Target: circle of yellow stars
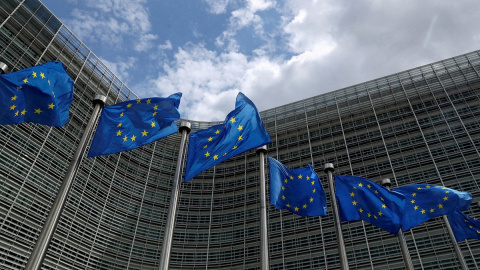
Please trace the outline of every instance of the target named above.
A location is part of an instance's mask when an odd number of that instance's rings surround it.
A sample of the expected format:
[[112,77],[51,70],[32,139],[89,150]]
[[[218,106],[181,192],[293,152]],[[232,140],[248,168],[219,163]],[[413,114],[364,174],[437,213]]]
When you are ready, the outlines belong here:
[[[123,134],[126,130],[122,130],[126,121],[130,121],[131,120],[127,119],[124,118],[125,114],[125,110],[119,114],[119,121],[117,125],[118,131],[116,132],[116,136],[122,138],[124,143],[127,142],[132,142],[136,141],[138,137],[147,137],[150,132],[145,129],[138,134]],[[135,104],[140,104],[143,102],[142,101],[149,105],[152,105],[152,100],[150,99],[143,100],[141,99],[137,99],[137,100],[127,103],[126,108],[126,109],[130,109]],[[158,112],[158,105],[153,105],[152,108],[152,116],[156,116]],[[154,120],[149,122],[150,128],[154,128],[157,127],[157,122]]]
[[[387,209],[387,208],[386,204],[382,203],[378,210],[371,211],[367,211],[361,207],[357,209],[359,210],[357,211],[361,214],[359,215],[364,215],[366,214],[368,218],[372,218],[372,217],[377,220],[378,218],[383,216],[386,212],[382,212],[382,209]],[[359,188],[364,188],[364,186],[372,192],[376,193],[374,194],[379,194],[379,191],[376,189],[371,189],[372,185],[369,184],[365,185],[362,183],[358,183],[358,188],[354,186],[353,189],[355,190]],[[359,202],[357,202],[355,198],[355,193],[353,190],[350,194],[350,196],[352,200],[352,205],[355,206],[359,205],[360,207]],[[383,197],[379,197],[382,202],[384,202],[384,198]]]
[[[212,133],[207,139],[203,147],[203,149],[207,149],[204,153],[205,158],[213,158],[213,160],[217,160],[219,159],[219,155],[224,156],[225,156],[229,153],[226,152],[220,153],[215,153],[214,155],[215,149],[213,149],[209,151],[208,149],[213,143],[217,141],[221,138],[222,131],[220,129],[216,129]],[[235,128],[239,132],[238,136],[236,139],[235,144],[231,149],[231,151],[236,150],[241,143],[244,139],[242,134],[241,134],[244,129],[244,126],[240,125],[235,118],[236,117],[232,117],[228,120],[228,124],[235,127],[229,129],[228,133],[233,132],[234,132]],[[224,134],[226,131],[226,124],[225,126],[225,130],[223,130]]]
[[306,202],[302,205],[297,205],[293,206],[288,202],[288,198],[284,195],[285,190],[289,188],[289,185],[294,184],[295,184],[295,180],[299,181],[305,179],[305,182],[306,181],[310,182],[313,187],[311,195],[308,203],[313,203],[314,201],[314,195],[316,194],[317,190],[315,186],[316,181],[308,176],[304,177],[301,173],[295,177],[291,175],[284,178],[283,183],[281,187],[282,192],[282,196],[281,197],[284,202],[284,205],[288,208],[294,212],[299,212],[301,206],[303,210],[308,208],[308,204]]
[[[434,184],[433,188],[439,188],[446,191],[444,191],[445,195],[442,199],[444,203],[440,202],[436,207],[436,208],[425,209],[421,207],[419,207],[416,198],[418,194],[416,193],[418,192],[414,192],[411,194],[412,198],[410,201],[410,205],[412,206],[415,211],[419,211],[422,215],[427,213],[427,212],[431,213],[435,213],[436,210],[439,210],[444,208],[444,204],[448,203],[448,201],[449,197],[447,196],[450,192],[449,190],[445,190],[448,188],[441,186],[435,186]],[[432,188],[432,186],[428,185],[427,185],[423,188],[428,189]],[[417,187],[417,190],[422,190],[422,187]]]

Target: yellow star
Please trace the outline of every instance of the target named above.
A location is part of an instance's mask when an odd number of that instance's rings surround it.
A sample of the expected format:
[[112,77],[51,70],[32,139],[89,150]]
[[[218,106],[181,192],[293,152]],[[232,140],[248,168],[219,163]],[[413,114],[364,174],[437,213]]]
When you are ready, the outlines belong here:
[[238,141],[241,140],[242,140],[242,135],[241,135],[238,137]]
[[380,197],[381,200],[384,201],[383,197]]
[[282,198],[284,201],[286,197],[283,195],[282,194]]
[[366,214],[369,216],[367,217],[371,217],[371,214],[370,213]]
[[131,139],[133,141],[135,141],[136,137],[134,134]]
[[286,179],[283,180],[285,181],[283,182],[288,183],[288,180]]
[[235,123],[236,122],[235,118],[231,118],[230,121],[231,123]]
[[116,126],[119,127],[123,126],[122,125],[122,123],[120,123]]
[[127,141],[128,138],[126,134],[124,138],[123,137],[124,142]]
[[159,109],[158,108],[158,105],[156,105],[152,108],[155,110]]
[[283,192],[285,189],[285,187],[283,186],[281,188]]
[[438,205],[439,209],[443,208],[443,206],[444,205],[440,204]]
[[207,145],[206,145],[202,148],[205,149],[209,146]]
[[120,117],[123,117],[124,113],[123,111],[120,115]]
[[[47,81],[50,86],[50,80]],[[52,93],[53,93],[53,92],[52,91]]]
[[207,157],[211,156],[210,155],[210,152],[209,154],[208,150],[206,154],[203,154]]
[[288,207],[290,207],[290,204],[285,205]]
[[354,204],[352,205],[357,205],[357,202],[355,201],[351,202]]
[[412,196],[415,197],[416,195],[416,193],[412,193]]
[[386,208],[386,205],[384,204],[382,204],[382,208]]
[[18,109],[15,113],[14,117],[15,115],[15,117],[18,116],[19,112]]
[[151,126],[152,128],[155,127],[155,122],[152,121]]
[[145,129],[142,133],[142,137],[145,136],[147,136],[148,132],[147,133]]
[[10,110],[14,110],[16,107],[15,103],[14,105],[10,106]]
[[21,115],[25,115],[27,111],[24,109],[21,113]]
[[41,72],[40,75],[43,80],[45,77],[44,73]]
[[350,194],[351,197],[354,197],[355,194],[352,192]]
[[308,175],[306,179],[309,180],[310,180],[310,177]]
[[214,139],[211,137],[209,137],[208,140],[210,142]]
[[379,193],[378,190],[375,190],[375,193],[378,194]]
[[443,201],[447,201],[448,199],[449,198],[445,196],[443,199],[445,200]]
[[10,98],[12,99],[10,100],[14,101],[18,98],[17,97],[16,95]]
[[418,187],[417,190],[421,190],[421,187]]
[[33,113],[37,114],[41,114],[39,113],[44,112],[39,108],[34,110],[36,111]]
[[26,78],[22,81],[25,83],[28,83],[28,78]]
[[417,210],[418,208],[418,206],[416,206],[415,205],[414,210]]
[[137,99],[137,104],[141,103],[141,99]]
[[378,219],[377,216],[374,215],[374,218],[377,219]]
[[317,192],[316,191],[316,189],[313,189],[313,193]]
[[297,213],[299,210],[299,209],[300,208],[296,207],[294,208]]
[[363,213],[364,210],[361,208],[359,210],[360,213]]
[[155,113],[154,111],[152,115],[155,116],[157,114],[156,110]]
[[430,209],[430,212],[433,213],[434,211],[434,209]]
[[215,130],[217,131],[214,133],[218,135],[220,132],[219,130]]
[[223,156],[226,156],[227,154],[228,153],[224,153]]
[[380,210],[378,213],[379,216],[382,216],[382,212]]
[[151,99],[147,99],[147,103],[146,101],[147,104],[151,104]]
[[16,87],[17,89],[18,90],[22,88],[23,87]]
[[298,179],[302,179],[303,176],[300,174],[299,176],[298,174]]
[[425,212],[424,208],[423,210],[422,208],[421,213],[424,214]]
[[214,155],[213,159],[215,160],[218,159],[218,155]]
[[315,181],[312,181],[311,184],[314,185]]
[[425,186],[428,188],[430,188],[430,185]]
[[49,110],[50,109],[54,109],[55,105],[55,104],[52,103],[48,105]]
[[240,125],[237,129],[240,131],[244,130],[243,129],[243,126]]
[[130,108],[132,105],[130,102],[127,106],[127,108]]
[[237,149],[237,146],[235,146],[232,148],[233,150]]
[[34,79],[35,77],[36,79],[37,75],[35,71],[34,70],[32,74]]
[[412,204],[415,203],[415,200],[412,199],[411,202]]
[[305,205],[304,203],[303,208],[306,209],[307,207],[306,203]]
[[371,188],[371,185],[369,184],[366,185],[368,186],[366,187]]
[[314,198],[312,196],[310,199],[310,202],[313,202],[314,200]]
[[358,184],[359,187],[363,187],[363,184],[361,183]]
[[450,193],[450,191],[445,191],[446,194]]
[[118,135],[116,136],[120,136],[122,132],[120,129],[119,132],[118,130],[116,134]]

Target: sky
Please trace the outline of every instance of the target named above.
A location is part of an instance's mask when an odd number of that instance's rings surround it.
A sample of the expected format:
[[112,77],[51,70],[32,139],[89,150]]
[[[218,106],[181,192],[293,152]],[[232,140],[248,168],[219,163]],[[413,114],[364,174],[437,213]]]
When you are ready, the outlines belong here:
[[222,121],[234,107],[237,93],[242,92],[254,102],[260,111],[300,100],[480,49],[480,0],[445,1],[431,0],[286,0],[282,1],[272,0],[41,0],[113,73],[141,98],[154,97],[165,97],[177,92],[183,93],[179,110],[185,119],[204,121]]

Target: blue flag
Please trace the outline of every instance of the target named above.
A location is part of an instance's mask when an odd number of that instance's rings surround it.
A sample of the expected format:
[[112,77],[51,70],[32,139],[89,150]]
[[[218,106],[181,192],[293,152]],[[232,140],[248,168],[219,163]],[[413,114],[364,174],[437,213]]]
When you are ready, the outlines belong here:
[[178,108],[180,103],[181,93],[177,93],[165,98],[159,98],[159,97],[126,101],[113,105],[105,107],[100,118],[96,132],[89,151],[88,157],[110,154],[134,149],[153,142],[160,139],[177,132],[178,128],[174,121],[180,118],[180,114]]
[[480,221],[476,220],[473,218],[457,210],[452,213],[452,214],[448,216],[449,221],[451,226],[457,242],[462,241],[466,239],[480,239]]
[[236,101],[236,108],[227,115],[223,124],[213,126],[207,129],[198,131],[190,135],[187,160],[185,172],[185,182],[189,180],[201,172],[230,158],[251,149],[265,145],[271,142],[270,138],[265,128],[258,112],[254,104],[243,93],[238,93]]
[[406,231],[431,219],[439,216],[451,214],[456,210],[465,210],[469,209],[472,198],[471,194],[450,189],[442,186],[425,184],[413,184],[392,189],[392,190],[402,194],[406,197],[403,221],[403,231]]
[[50,126],[60,127],[67,123],[69,118],[69,108],[73,99],[73,93],[74,85],[73,81],[68,75],[61,62],[55,61],[32,67],[15,72],[0,75],[0,125],[6,125],[17,124],[25,122],[32,122]]
[[270,203],[280,210],[286,209],[295,214],[302,216],[325,216],[327,209],[326,197],[325,192],[318,176],[310,164],[307,168],[293,169],[288,169],[280,162],[268,156],[269,163],[270,183]]
[[367,179],[357,176],[351,176],[335,175],[335,180],[336,196],[339,206],[340,217],[342,221],[350,221],[363,220],[387,231],[396,236],[402,225],[402,213],[405,203],[405,197],[401,194],[391,191]]

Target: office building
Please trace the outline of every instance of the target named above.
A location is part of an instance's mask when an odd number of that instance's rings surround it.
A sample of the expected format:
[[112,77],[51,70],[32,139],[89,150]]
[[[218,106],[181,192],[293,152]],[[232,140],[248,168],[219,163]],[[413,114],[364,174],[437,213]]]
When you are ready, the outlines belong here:
[[[394,187],[415,183],[443,184],[451,188],[472,193],[475,202],[468,214],[478,218],[480,211],[476,205],[480,191],[480,51],[470,53],[306,99],[260,112],[272,140],[267,153],[292,169],[313,163],[329,196],[323,165],[333,162],[337,174],[358,175],[378,182],[384,178],[391,178]],[[107,105],[138,98],[93,53],[38,0],[2,0],[0,4],[0,59],[13,71],[54,60],[61,60],[75,83],[74,100],[70,109],[70,122],[59,129],[30,123],[11,126],[0,126],[0,269],[23,269],[34,246],[93,109],[92,100],[96,94],[106,95]],[[44,261],[43,269],[157,269],[159,262],[181,135],[175,134],[139,149],[95,158],[83,158],[58,226]],[[202,173],[181,187],[170,265],[170,269],[260,269],[260,230],[259,157],[252,149]],[[298,217],[286,211],[279,211],[268,205],[268,232],[271,269],[340,269],[340,265],[331,207],[326,217]],[[405,269],[397,238],[370,224],[358,221],[342,224],[350,269]],[[442,218],[436,218],[405,233],[408,246],[415,269],[458,269],[459,265]],[[469,240],[458,243],[470,269],[478,269],[480,265],[480,240]],[[193,132],[217,123],[192,121]]]

